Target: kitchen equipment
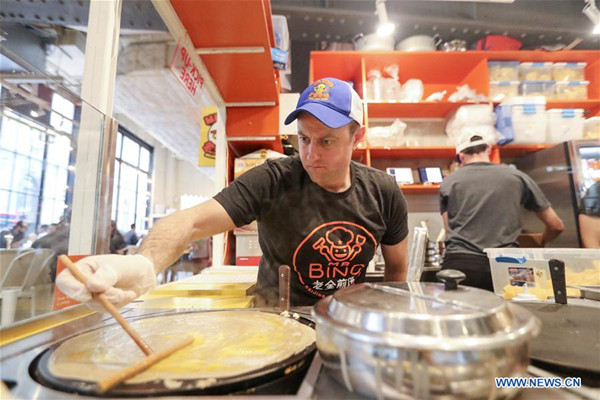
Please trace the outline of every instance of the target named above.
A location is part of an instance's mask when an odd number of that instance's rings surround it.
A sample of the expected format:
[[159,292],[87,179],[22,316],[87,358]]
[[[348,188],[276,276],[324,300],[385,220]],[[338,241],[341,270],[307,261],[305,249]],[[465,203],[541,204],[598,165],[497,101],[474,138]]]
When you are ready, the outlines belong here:
[[290,307],[290,267],[287,265],[281,265],[279,268],[279,308],[283,311],[288,311]]
[[394,48],[394,36],[380,36],[375,33],[365,35],[361,33],[354,37],[352,40],[355,50],[360,51],[392,51]]
[[580,297],[586,299],[594,300],[596,301],[600,301],[600,285],[572,285],[567,287],[569,288],[576,289],[580,291]]
[[456,285],[465,275],[458,271],[445,269],[436,275],[446,283],[421,283],[415,282],[359,285],[345,288],[322,300],[312,309],[317,326],[317,346],[325,367],[331,375],[349,390],[380,399],[386,398],[403,399],[408,398],[453,399],[503,398],[514,395],[517,389],[495,388],[493,377],[523,376],[528,363],[528,341],[539,333],[540,323],[530,312],[487,291]]
[[441,50],[448,52],[453,51],[466,51],[467,49],[467,42],[464,40],[459,39],[455,39],[447,42],[444,42],[441,46]]
[[426,247],[427,239],[427,227],[415,227],[409,255],[409,262],[407,276],[407,282],[417,282],[420,280],[425,262]]
[[400,41],[396,46],[396,50],[412,52],[413,51],[435,51],[437,47],[441,42],[441,38],[437,36],[433,37],[426,35],[415,35],[406,38]]
[[597,331],[600,324],[600,302],[586,299],[569,298],[568,304],[562,304],[543,302],[518,303],[521,307],[525,308],[539,319],[542,323],[542,329],[540,335],[530,343],[530,357],[535,363],[542,362],[545,369],[565,369],[569,372],[568,376],[589,376],[589,383],[584,381],[584,385],[598,386],[600,382],[600,336]]
[[[171,395],[210,395],[240,393],[284,394],[293,393],[298,387],[316,351],[315,342],[285,359],[270,364],[244,374],[212,379],[186,379],[174,381],[167,379],[158,379],[146,382],[134,383],[127,382],[112,389],[109,394],[114,397],[149,397]],[[75,379],[59,378],[50,371],[50,361],[59,348],[65,342],[78,336],[74,335],[61,340],[44,349],[41,353],[28,359],[29,364],[25,369],[29,371],[34,380],[40,383],[36,393],[46,393],[39,398],[59,398],[64,397],[62,392],[75,393],[85,396],[99,396],[92,383]],[[155,319],[171,321],[171,317],[183,318],[187,315],[194,318],[199,312],[181,312],[171,313],[146,313],[129,321],[139,323],[147,323]],[[200,313],[209,315],[213,313],[231,313],[234,322],[238,313],[257,313],[274,314],[279,317],[279,311],[232,310],[224,311],[201,311]],[[314,322],[300,316],[296,321],[313,328]],[[107,325],[96,329],[102,330],[102,335],[115,325]],[[4,368],[8,364],[3,364],[3,379],[11,377]],[[62,328],[61,335],[70,330]],[[85,333],[94,332],[88,329]]]
[[[558,216],[563,221],[564,230],[559,237],[552,241],[552,247],[569,248],[576,248],[581,247],[581,241],[578,225],[577,217],[582,197],[586,191],[600,176],[600,171],[597,165],[600,158],[600,146],[597,140],[589,139],[564,142],[521,158],[515,162],[516,167],[530,176],[538,185],[551,204]],[[523,232],[543,232],[543,226],[533,213],[523,212],[522,216],[523,226]]]
[[549,262],[549,266],[552,283],[553,287],[555,303],[559,304],[567,304],[566,281],[565,268],[565,264],[562,260],[552,259]]
[[[118,371],[114,374],[98,383],[98,393],[105,393],[113,387],[150,367],[180,349],[192,343],[194,339],[192,336],[188,336],[184,339],[156,353],[154,353],[148,345],[120,314],[116,308],[106,297],[104,293],[94,293],[93,297],[100,301],[103,306],[117,321],[129,335],[147,357],[134,365],[130,366]],[[67,267],[77,280],[87,286],[87,278],[65,254],[59,256],[60,261]]]
[[124,368],[109,377],[98,382],[98,392],[101,394],[105,393],[119,384],[147,369],[158,362],[169,356],[176,351],[192,343],[195,339],[191,336],[187,336],[184,340],[173,344],[170,346],[160,351],[152,353],[147,357],[135,364]]

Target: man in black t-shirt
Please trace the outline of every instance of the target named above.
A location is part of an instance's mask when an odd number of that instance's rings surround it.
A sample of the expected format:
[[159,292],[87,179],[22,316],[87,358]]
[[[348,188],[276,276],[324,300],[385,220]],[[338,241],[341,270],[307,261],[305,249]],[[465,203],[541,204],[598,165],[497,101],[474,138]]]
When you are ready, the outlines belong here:
[[[269,161],[245,173],[211,200],[193,208],[175,213],[163,219],[149,232],[137,255],[109,259],[105,256],[88,257],[78,262],[78,266],[91,276],[87,287],[95,291],[111,291],[111,300],[115,303],[130,301],[150,288],[154,272],[161,271],[177,258],[191,241],[227,231],[257,219],[260,245],[263,253],[259,268],[256,298],[257,305],[276,306],[278,295],[278,269],[283,263],[291,267],[291,305],[310,305],[339,289],[364,281],[368,264],[380,244],[386,265],[385,281],[405,281],[407,269],[407,209],[403,195],[394,180],[383,172],[351,161],[352,153],[364,135],[362,103],[358,95],[348,83],[334,78],[323,78],[311,84],[301,95],[296,108],[286,119],[286,125],[298,120],[299,156]],[[89,300],[90,292],[75,280],[67,270],[58,277],[57,284],[65,293],[81,301]],[[107,268],[114,269],[112,274],[95,272]],[[111,280],[107,276],[119,276]]]

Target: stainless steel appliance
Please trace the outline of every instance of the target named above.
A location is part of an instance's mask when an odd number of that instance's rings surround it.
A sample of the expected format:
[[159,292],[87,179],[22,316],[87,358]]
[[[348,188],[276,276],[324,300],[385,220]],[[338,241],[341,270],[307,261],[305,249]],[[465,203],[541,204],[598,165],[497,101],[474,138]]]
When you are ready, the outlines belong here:
[[[581,204],[581,198],[585,192],[600,176],[600,142],[596,140],[580,140],[564,142],[550,148],[531,154],[520,159],[515,164],[518,169],[529,175],[539,186],[564,224],[565,228],[564,232],[552,242],[552,247],[581,247],[581,241],[577,217],[578,209]],[[531,212],[523,212],[523,232],[543,232],[543,225]]]
[[326,370],[348,390],[379,399],[404,399],[408,398],[429,399],[497,399],[514,396],[516,389],[495,388],[492,377],[500,376],[523,376],[528,364],[528,341],[539,333],[540,323],[531,313],[513,303],[508,303],[492,293],[483,290],[456,285],[465,276],[460,271],[444,270],[436,275],[446,284],[414,282],[358,285],[343,289],[317,303],[312,312],[316,322],[317,346]]
[[[6,384],[15,398],[30,399],[62,399],[75,398],[79,399],[105,397],[115,398],[134,397],[175,396],[190,396],[232,394],[240,395],[255,394],[283,395],[295,393],[300,385],[316,351],[315,343],[283,361],[274,363],[246,374],[229,377],[199,381],[193,384],[193,380],[183,380],[183,386],[175,385],[167,379],[161,379],[139,384],[121,384],[104,395],[98,394],[92,382],[62,378],[53,375],[48,366],[53,353],[61,343],[92,330],[105,329],[115,325],[114,319],[102,320],[107,314],[94,314],[89,316],[4,346],[0,355],[0,372],[3,383]],[[168,312],[153,310],[129,310],[134,320],[166,317],[173,314],[208,312],[213,311],[177,310]],[[310,327],[315,326],[311,320],[300,315],[298,321]],[[264,310],[262,311],[279,314],[278,310]],[[239,311],[245,312],[253,310],[244,309]],[[303,314],[301,310],[291,310]]]

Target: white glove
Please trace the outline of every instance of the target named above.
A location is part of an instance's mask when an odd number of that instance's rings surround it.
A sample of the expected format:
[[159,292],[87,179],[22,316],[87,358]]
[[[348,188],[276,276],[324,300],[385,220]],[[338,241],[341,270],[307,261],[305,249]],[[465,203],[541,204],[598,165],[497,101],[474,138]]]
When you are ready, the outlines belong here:
[[68,269],[61,272],[56,279],[56,284],[61,291],[71,298],[83,303],[87,302],[91,309],[99,309],[99,302],[92,298],[92,293],[104,293],[109,301],[118,307],[130,302],[156,286],[156,277],[153,263],[147,258],[139,254],[134,255],[106,255],[90,256],[82,259],[75,263],[79,270],[88,277],[87,287],[76,279]]

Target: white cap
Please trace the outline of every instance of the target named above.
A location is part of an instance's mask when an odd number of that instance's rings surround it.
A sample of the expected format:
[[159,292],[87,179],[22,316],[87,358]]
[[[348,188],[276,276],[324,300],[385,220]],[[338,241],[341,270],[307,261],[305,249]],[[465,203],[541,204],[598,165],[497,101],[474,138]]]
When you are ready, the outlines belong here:
[[467,128],[464,132],[460,134],[456,142],[456,155],[468,148],[474,147],[480,145],[486,145],[491,146],[496,142],[487,132],[481,131],[481,132],[477,129],[469,129]]

